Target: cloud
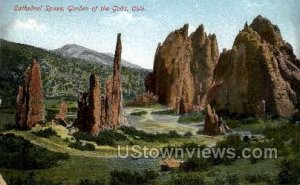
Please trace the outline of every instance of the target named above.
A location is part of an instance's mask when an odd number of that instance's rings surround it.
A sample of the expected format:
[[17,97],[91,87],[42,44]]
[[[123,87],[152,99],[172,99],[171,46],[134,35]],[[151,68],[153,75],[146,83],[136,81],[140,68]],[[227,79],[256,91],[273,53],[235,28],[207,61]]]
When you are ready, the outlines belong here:
[[32,30],[39,31],[43,30],[43,32],[46,28],[46,26],[44,24],[40,23],[36,20],[31,18],[25,20],[21,20],[17,19],[12,22],[12,26],[14,29],[27,30]]
[[103,17],[100,22],[102,23],[100,24],[104,24],[108,26],[118,26],[118,25],[124,28],[124,27],[129,26],[135,26],[142,25],[145,27],[153,27],[157,25],[156,22],[151,19],[141,15],[137,16],[134,16],[133,14],[126,12],[119,12],[121,13],[117,13],[114,15],[109,16],[105,17]]

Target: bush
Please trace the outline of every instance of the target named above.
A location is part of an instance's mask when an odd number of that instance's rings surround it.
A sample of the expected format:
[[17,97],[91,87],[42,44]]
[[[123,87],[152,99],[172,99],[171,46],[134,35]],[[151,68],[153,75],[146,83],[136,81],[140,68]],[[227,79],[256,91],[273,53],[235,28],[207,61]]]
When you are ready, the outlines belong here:
[[34,176],[35,176],[33,172],[30,172],[28,176],[26,178],[14,177],[9,178],[8,182],[6,183],[9,185],[64,185],[60,182],[55,182],[48,179],[46,180],[44,179],[36,180]]
[[48,138],[52,136],[58,136],[56,131],[51,128],[45,128],[47,129],[36,131],[38,132],[33,132],[33,134],[38,136],[41,137]]
[[179,174],[181,175],[176,175],[172,176],[171,180],[169,184],[172,185],[205,185],[204,177],[200,175],[190,174]]
[[208,159],[202,158],[193,157],[193,158],[186,159],[188,160],[182,164],[181,169],[186,172],[197,171],[202,171],[207,170],[210,166],[211,168],[212,164]]
[[175,131],[171,131],[168,133],[159,133],[155,134],[147,133],[143,131],[139,130],[137,130],[133,127],[129,127],[124,126],[120,127],[120,130],[124,132],[123,133],[133,137],[134,138],[138,138],[145,141],[150,142],[158,141],[163,142],[167,142],[167,139],[170,138],[179,138],[183,137]]
[[295,157],[296,158],[285,158],[285,159],[281,161],[280,167],[281,169],[279,175],[279,183],[282,184],[300,184],[300,159]]
[[265,182],[269,184],[275,184],[274,180],[269,176],[265,174],[255,174],[253,175],[248,175],[244,178],[250,183],[256,183],[256,184],[258,183]]
[[150,114],[163,115],[177,115],[176,111],[171,109],[167,110],[162,110],[158,111],[154,111]]
[[190,132],[187,132],[183,135],[186,137],[190,137],[194,135],[189,131]]
[[106,185],[105,180],[96,180],[82,179],[81,181],[80,179],[79,185],[105,185],[105,183]]
[[196,123],[204,121],[205,117],[206,116],[202,113],[198,113],[194,112],[195,113],[192,113],[185,115],[180,116],[178,120],[179,123]]
[[151,170],[146,170],[142,173],[134,172],[127,170],[121,171],[115,170],[111,172],[110,177],[110,181],[111,185],[134,185],[153,184],[158,175],[155,171]]
[[95,147],[94,144],[88,143],[84,143],[80,141],[76,140],[76,142],[74,143],[69,144],[69,148],[70,147],[83,151],[95,151]]
[[218,185],[222,185],[226,184],[231,185],[236,185],[240,184],[240,180],[238,175],[235,173],[231,173],[233,174],[228,174],[225,176],[219,176],[216,178],[215,179],[215,184]]
[[136,116],[140,116],[148,114],[147,113],[147,111],[141,111],[137,112],[134,112],[129,115]]
[[84,132],[78,132],[73,135],[76,139],[77,140],[82,140],[96,142],[98,146],[99,145],[103,145],[116,146],[116,142],[119,141],[124,141],[128,139],[124,134],[120,133],[115,130],[104,130],[100,132],[99,133],[97,136],[92,136],[91,134]]
[[60,153],[51,151],[36,145],[34,145],[29,141],[21,137],[18,137],[13,134],[0,134],[0,167],[6,168],[26,170],[35,169],[46,169],[56,165],[59,160],[65,160],[69,158],[69,155],[65,153]]

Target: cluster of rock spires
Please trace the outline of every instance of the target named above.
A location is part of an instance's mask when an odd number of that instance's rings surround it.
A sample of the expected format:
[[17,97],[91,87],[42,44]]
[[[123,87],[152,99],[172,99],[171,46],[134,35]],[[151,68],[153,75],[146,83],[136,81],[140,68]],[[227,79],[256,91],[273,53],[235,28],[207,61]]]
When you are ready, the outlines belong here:
[[120,33],[117,38],[117,41],[115,53],[113,75],[112,79],[107,80],[106,85],[106,91],[104,96],[101,96],[99,78],[95,73],[91,74],[90,79],[90,83],[89,92],[80,92],[78,99],[78,108],[77,119],[75,125],[82,131],[88,132],[93,135],[97,135],[102,129],[113,128],[123,123],[122,110],[121,74],[121,54],[122,50],[121,39]]
[[184,25],[184,27],[169,34],[163,44],[159,44],[155,56],[153,72],[148,75],[145,81],[147,85],[147,90],[151,91],[158,96],[158,101],[163,104],[171,107],[181,113],[189,112],[194,110],[201,111],[209,104],[218,112],[222,112],[232,115],[236,115],[255,116],[261,118],[267,116],[279,116],[286,117],[291,116],[297,111],[296,107],[300,100],[300,62],[293,53],[293,49],[291,45],[283,40],[279,28],[268,20],[258,15],[249,26],[246,22],[244,29],[236,36],[233,46],[231,50],[225,50],[219,55],[217,40],[215,35],[206,34],[202,25],[188,37],[188,25]]
[[[91,74],[90,79],[90,85],[89,92],[81,92],[78,98],[78,107],[77,118],[75,124],[81,131],[85,131],[90,133],[93,135],[97,135],[101,129],[114,128],[124,122],[122,115],[122,103],[121,80],[121,51],[122,53],[121,35],[118,34],[115,53],[113,74],[112,79],[107,80],[106,85],[105,95],[101,96],[99,81],[99,77],[94,73]],[[19,129],[28,129],[35,126],[37,123],[41,123],[45,121],[45,109],[40,66],[35,59],[32,64],[26,71],[23,86],[19,88],[17,99],[16,124]],[[60,106],[60,111],[55,117],[53,121],[54,122],[67,126],[67,116],[68,108],[66,103],[62,102]]]
[[36,60],[33,60],[32,64],[26,71],[24,75],[24,82],[23,86],[19,88],[17,99],[16,121],[16,124],[19,129],[28,129],[35,126],[36,123],[44,122],[45,118],[45,109],[42,83],[41,76],[40,66]]
[[169,34],[163,44],[159,44],[155,56],[153,72],[146,77],[146,84],[149,84],[147,88],[151,91],[158,95],[158,102],[164,104],[177,110],[178,113],[184,113],[189,112],[198,106],[202,106],[202,102],[205,102],[207,92],[213,81],[213,71],[217,63],[219,54],[216,36],[214,35],[207,35],[204,31],[203,25],[200,25],[195,32],[188,36],[188,25],[184,25],[184,27]]

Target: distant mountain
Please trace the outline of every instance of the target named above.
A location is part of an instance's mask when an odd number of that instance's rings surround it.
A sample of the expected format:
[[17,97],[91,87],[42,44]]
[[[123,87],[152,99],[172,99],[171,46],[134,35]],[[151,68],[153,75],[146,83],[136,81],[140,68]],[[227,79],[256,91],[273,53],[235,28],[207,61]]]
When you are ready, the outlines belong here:
[[[57,98],[77,100],[78,90],[86,91],[88,87],[90,73],[94,72],[100,76],[100,85],[102,93],[105,89],[106,80],[112,75],[113,71],[112,67],[109,65],[105,65],[99,62],[94,62],[87,60],[73,58],[63,57],[47,50],[28,45],[11,42],[1,39],[0,40],[0,97],[4,106],[8,104],[13,105],[15,102],[18,88],[23,82],[24,76],[24,72],[28,66],[32,63],[32,58],[36,58],[41,65],[43,85],[44,93],[47,98]],[[142,68],[136,68],[122,67],[122,91],[125,98],[130,98],[145,91],[144,84],[144,79],[149,71]],[[106,55],[108,59],[111,56]]]
[[[114,55],[111,53],[104,53],[98,52],[94,50],[89,49],[79,45],[73,44],[67,44],[60,48],[51,51],[54,52],[56,54],[60,55],[65,58],[75,58],[89,61],[111,66],[113,65]],[[140,69],[142,69],[142,67],[124,60],[122,60],[122,65],[126,67]]]

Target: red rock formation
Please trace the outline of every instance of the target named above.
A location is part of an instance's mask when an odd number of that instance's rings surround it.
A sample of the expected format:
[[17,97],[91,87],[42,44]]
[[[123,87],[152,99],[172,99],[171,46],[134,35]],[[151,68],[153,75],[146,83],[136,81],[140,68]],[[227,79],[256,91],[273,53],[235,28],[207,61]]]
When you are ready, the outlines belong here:
[[206,107],[207,114],[206,115],[204,129],[204,133],[208,134],[209,135],[217,135],[221,133],[223,133],[229,130],[229,128],[223,121],[221,117],[220,119],[213,108],[212,109],[209,103]]
[[[190,111],[193,109],[193,105],[205,106],[205,95],[212,83],[213,79],[213,72],[218,59],[219,54],[216,37],[215,35],[211,35],[207,36],[202,25],[190,36],[188,36],[188,25],[184,25],[184,27],[169,34],[169,35],[161,46],[159,43],[156,53],[154,64],[153,74],[149,74],[145,84],[149,84],[150,79],[155,79],[155,83],[150,83],[155,85],[155,93],[159,97],[158,102],[175,109],[180,113],[185,113]],[[154,89],[149,85],[149,90]]]
[[112,89],[111,116],[111,125],[114,127],[122,123],[122,117],[121,110],[122,106],[121,105],[122,101],[121,82],[121,57],[122,49],[121,38],[121,34],[118,34],[117,39],[116,47],[115,52],[113,70]]
[[88,132],[92,135],[97,135],[101,129],[102,128],[102,124],[101,119],[102,121],[101,112],[101,99],[100,94],[99,79],[97,75],[93,73],[90,77],[90,84],[89,93],[80,93],[78,100],[78,108],[76,124],[75,124],[79,129],[83,131]]
[[140,95],[138,95],[131,101],[126,104],[128,106],[135,106],[140,107],[153,105],[157,103],[158,97],[153,93],[149,91]]
[[[158,97],[158,102],[175,109],[180,113],[184,113],[193,110],[201,111],[209,103],[213,105],[219,111],[223,111],[230,114],[250,116],[255,116],[259,112],[263,115],[281,116],[286,117],[293,115],[295,111],[295,106],[300,103],[300,62],[293,53],[293,49],[291,45],[283,40],[279,28],[263,17],[257,16],[250,26],[245,23],[245,28],[238,34],[231,50],[224,50],[219,57],[217,41],[215,35],[209,35],[207,36],[202,25],[188,37],[188,25],[169,34],[163,44],[159,44],[155,56],[153,74],[149,74],[146,80],[147,90],[153,90]],[[258,106],[262,100],[266,101],[264,106]],[[150,83],[152,78],[155,77],[155,83]]]
[[101,100],[99,82],[99,78],[94,72],[90,77],[90,89],[88,101],[89,101],[89,117],[88,121],[90,125],[90,132],[92,135],[96,135],[98,134],[100,130],[102,125],[101,120]]
[[59,123],[65,126],[67,126],[67,123],[66,118],[67,120],[68,107],[66,103],[64,102],[62,102],[60,106],[60,108],[59,112],[55,117],[54,121]]
[[93,135],[97,135],[102,129],[109,128],[113,128],[123,123],[122,112],[122,103],[121,80],[121,52],[122,48],[121,43],[121,36],[119,33],[117,40],[114,63],[114,68],[113,75],[112,79],[107,80],[106,85],[105,96],[101,97],[98,77],[96,74],[92,74],[90,78],[90,82],[89,93],[81,93],[78,100],[78,108],[77,119],[75,124],[80,130],[88,132]]
[[45,110],[42,84],[40,66],[35,59],[31,66],[26,70],[25,75],[24,82],[23,86],[19,88],[19,92],[17,98],[16,124],[19,129],[28,129],[35,126],[36,123],[44,122],[45,118]]
[[226,51],[221,54],[219,62],[215,70],[215,80],[223,82],[217,94],[212,98],[212,102],[217,110],[225,111],[231,114],[242,114],[250,116],[254,116],[260,110],[259,104],[263,99],[265,102],[265,113],[270,115],[287,117],[292,115],[295,111],[295,105],[299,102],[300,94],[299,85],[300,87],[300,71],[296,64],[299,62],[293,53],[291,46],[282,39],[279,29],[268,20],[258,15],[250,26],[246,26],[238,35],[235,40],[232,50]]
[[77,118],[74,124],[79,130],[86,132],[90,132],[90,128],[88,123],[90,112],[89,114],[88,99],[88,93],[80,92],[79,96],[78,97],[78,103]]

